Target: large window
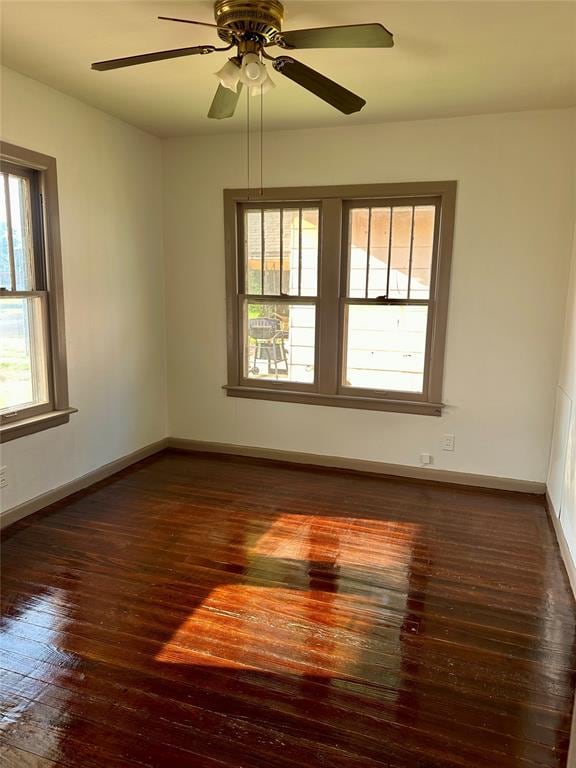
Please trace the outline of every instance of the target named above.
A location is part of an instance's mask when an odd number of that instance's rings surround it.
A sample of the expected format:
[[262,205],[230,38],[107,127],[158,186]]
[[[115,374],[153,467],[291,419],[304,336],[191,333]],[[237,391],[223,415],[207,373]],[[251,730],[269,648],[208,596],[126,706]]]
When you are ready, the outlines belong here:
[[58,208],[55,161],[47,156],[2,143],[0,171],[0,434],[2,442],[68,421],[70,412],[67,392],[58,219]]
[[228,394],[232,396],[439,415],[442,411],[442,381],[456,182],[268,190],[254,202],[243,189],[225,191],[228,322]]

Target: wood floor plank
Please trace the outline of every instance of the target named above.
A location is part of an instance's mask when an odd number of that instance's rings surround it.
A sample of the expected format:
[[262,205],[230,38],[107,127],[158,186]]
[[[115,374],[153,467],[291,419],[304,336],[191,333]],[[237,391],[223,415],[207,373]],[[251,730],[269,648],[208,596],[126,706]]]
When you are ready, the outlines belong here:
[[240,768],[323,766],[338,768],[537,768],[565,768],[576,675],[576,609],[542,499],[535,496],[475,490],[233,458],[182,455],[168,450],[12,526],[3,534],[1,656],[2,750],[6,764],[33,768],[105,766]]

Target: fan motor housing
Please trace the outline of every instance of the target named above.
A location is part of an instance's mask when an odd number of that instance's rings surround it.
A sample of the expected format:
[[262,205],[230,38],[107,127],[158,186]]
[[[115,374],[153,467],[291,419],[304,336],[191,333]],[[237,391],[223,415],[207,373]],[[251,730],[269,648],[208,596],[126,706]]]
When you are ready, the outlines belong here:
[[[233,42],[235,33],[255,35],[261,38],[264,43],[272,43],[280,33],[283,19],[283,4],[277,0],[217,0],[214,7],[215,20],[218,26],[228,28],[218,30],[219,37],[227,42]],[[226,30],[230,29],[230,35]]]

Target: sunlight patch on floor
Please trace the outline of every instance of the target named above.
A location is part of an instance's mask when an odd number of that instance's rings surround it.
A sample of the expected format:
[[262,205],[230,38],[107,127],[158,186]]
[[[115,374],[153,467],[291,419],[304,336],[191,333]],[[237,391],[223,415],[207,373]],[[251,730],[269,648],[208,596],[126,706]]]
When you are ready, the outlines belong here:
[[376,569],[395,567],[410,560],[414,541],[421,529],[421,525],[395,521],[385,521],[357,518],[322,517],[291,514],[283,514],[276,520],[251,550],[253,554],[276,558],[347,565]]
[[[161,662],[257,670],[273,673],[336,677],[361,676],[365,666],[380,665],[389,673],[397,669],[401,653],[400,636],[407,619],[405,612],[410,579],[413,546],[420,526],[405,523],[359,519],[322,518],[300,515],[282,515],[250,550],[251,557],[268,559],[272,562],[300,561],[306,587],[244,584],[223,584],[215,588],[184,622],[154,658]],[[390,584],[394,586],[394,606],[388,604]]]

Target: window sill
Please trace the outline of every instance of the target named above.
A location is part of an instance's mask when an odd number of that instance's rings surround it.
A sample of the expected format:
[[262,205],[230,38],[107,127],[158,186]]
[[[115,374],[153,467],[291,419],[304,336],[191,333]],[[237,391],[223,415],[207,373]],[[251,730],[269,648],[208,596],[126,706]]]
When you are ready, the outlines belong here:
[[20,437],[52,428],[67,423],[71,414],[78,411],[74,408],[68,408],[60,410],[47,412],[36,416],[9,423],[4,424],[0,426],[0,443],[5,443]]
[[383,411],[435,416],[442,416],[443,404],[418,401],[382,399],[344,395],[331,395],[309,392],[282,390],[269,388],[226,385],[224,386],[227,396],[234,397],[297,403],[303,404],[350,408],[378,411]]

